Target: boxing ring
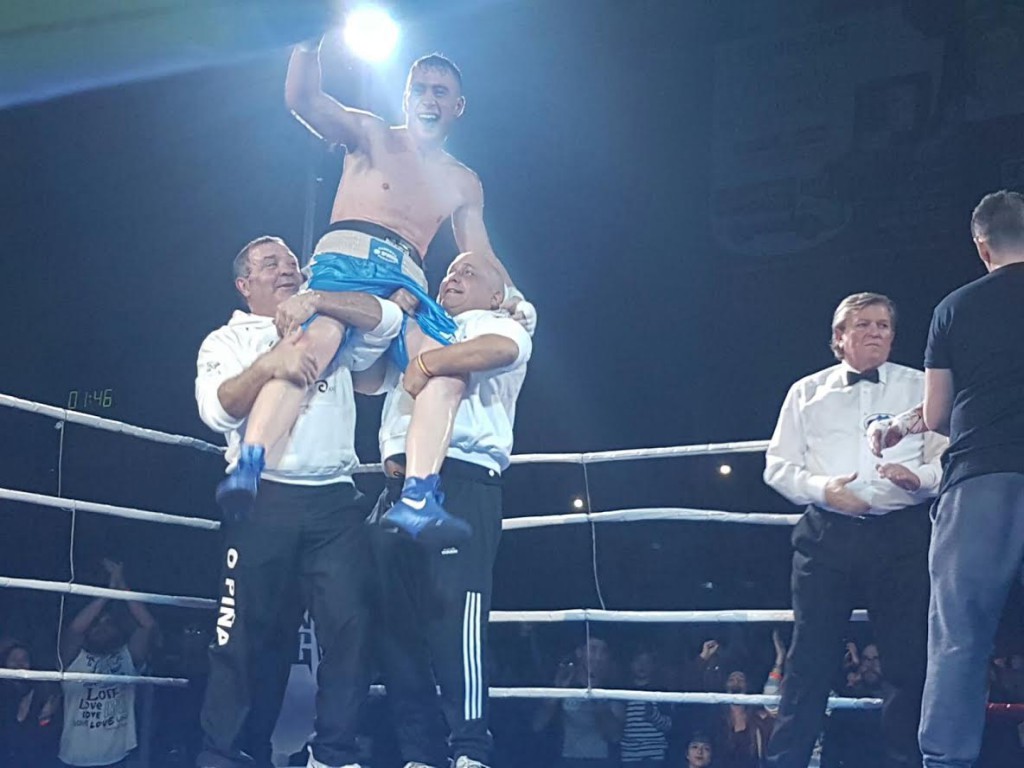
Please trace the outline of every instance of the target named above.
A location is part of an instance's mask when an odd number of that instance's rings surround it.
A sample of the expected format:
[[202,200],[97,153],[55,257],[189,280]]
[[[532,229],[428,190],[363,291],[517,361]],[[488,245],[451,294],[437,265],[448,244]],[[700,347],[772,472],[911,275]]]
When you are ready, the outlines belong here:
[[[587,484],[587,511],[566,514],[509,518],[503,521],[503,531],[572,525],[590,525],[644,521],[710,522],[750,525],[793,526],[800,515],[767,513],[741,513],[691,508],[659,507],[590,511],[588,465],[615,462],[763,452],[768,441],[737,442],[581,453],[523,454],[513,456],[512,464],[565,464],[582,466]],[[588,627],[593,623],[782,623],[794,620],[791,610],[658,610],[638,611],[605,609],[598,589],[601,608],[570,608],[558,610],[491,611],[491,623],[530,622],[534,623],[583,622]],[[581,688],[543,687],[491,687],[491,698],[636,700],[701,705],[734,704],[777,705],[779,697],[770,695],[627,690],[591,687]],[[122,436],[222,456],[224,449],[200,439],[153,430],[89,414],[0,394],[0,407],[28,412],[57,421],[63,431],[70,425],[118,433]],[[217,531],[221,525],[214,520],[9,489],[0,487],[0,500],[55,508],[71,512],[118,517],[158,524]],[[119,590],[76,583],[73,576],[67,581],[15,578],[0,574],[0,588],[44,591],[61,594],[135,601],[156,605],[216,610],[218,602],[211,598]],[[131,677],[67,672],[63,670],[22,670],[0,669],[0,679],[81,682],[112,682],[161,686],[188,686],[186,678],[141,676]],[[876,709],[882,706],[881,699],[833,697],[828,701],[832,709]],[[380,472],[380,464],[360,465],[359,473]],[[866,621],[865,611],[855,611],[852,620]]]

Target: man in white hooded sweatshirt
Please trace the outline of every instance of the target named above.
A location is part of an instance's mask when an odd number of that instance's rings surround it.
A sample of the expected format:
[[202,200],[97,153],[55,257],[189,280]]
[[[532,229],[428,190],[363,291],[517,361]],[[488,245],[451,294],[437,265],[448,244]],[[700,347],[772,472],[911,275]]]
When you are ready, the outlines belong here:
[[[290,380],[306,389],[301,413],[292,431],[267,460],[262,489],[248,518],[224,520],[225,548],[215,643],[211,646],[209,679],[201,716],[205,746],[196,763],[202,768],[270,767],[270,740],[281,706],[298,627],[305,609],[311,612],[322,654],[318,669],[315,733],[311,741],[310,766],[359,766],[354,727],[369,685],[368,638],[370,565],[364,506],[351,478],[358,463],[354,448],[355,410],[351,372],[371,366],[402,328],[402,311],[394,303],[361,293],[299,293],[301,278],[297,258],[281,239],[264,235],[247,244],[234,259],[235,285],[250,311],[235,311],[228,323],[205,338],[198,356],[196,396],[201,418],[212,429],[226,435],[228,471],[236,464],[249,410],[263,385],[274,378]],[[312,301],[318,312],[343,322],[356,337],[318,378],[316,361],[299,341],[302,331],[279,337],[279,329],[294,328],[293,315]]]

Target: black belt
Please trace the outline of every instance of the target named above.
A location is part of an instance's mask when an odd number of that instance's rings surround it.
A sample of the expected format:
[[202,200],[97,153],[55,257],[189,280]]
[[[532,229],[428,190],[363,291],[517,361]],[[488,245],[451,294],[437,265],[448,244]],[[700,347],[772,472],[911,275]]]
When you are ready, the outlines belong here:
[[331,224],[326,232],[339,231],[352,231],[359,232],[384,241],[398,248],[419,267],[423,269],[423,260],[416,247],[402,236],[383,226],[375,223],[362,220],[342,220]]
[[889,511],[883,514],[851,515],[840,512],[836,512],[814,504],[808,505],[808,510],[812,510],[832,518],[859,524],[880,524],[884,521],[892,521],[898,516],[917,512],[926,513],[930,506],[930,502],[913,505]]

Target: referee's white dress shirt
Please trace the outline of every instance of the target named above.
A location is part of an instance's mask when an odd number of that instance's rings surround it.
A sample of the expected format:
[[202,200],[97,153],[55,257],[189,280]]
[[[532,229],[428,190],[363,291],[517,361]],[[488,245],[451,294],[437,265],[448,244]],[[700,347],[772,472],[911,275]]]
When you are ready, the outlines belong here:
[[[921,371],[887,362],[878,369],[879,383],[863,381],[847,386],[848,365],[841,363],[803,378],[791,387],[784,401],[776,428],[766,453],[765,482],[796,505],[814,504],[826,509],[824,488],[830,477],[855,473],[859,476],[846,487],[871,506],[868,515],[878,515],[920,503],[936,495],[941,477],[940,457],[947,444],[947,439],[933,433],[908,435],[895,447],[885,450],[880,460],[871,453],[866,437],[867,428],[873,421],[898,414],[920,404],[924,395],[924,375]],[[922,483],[920,489],[912,493],[879,476],[876,467],[888,463],[901,464],[916,474]]]

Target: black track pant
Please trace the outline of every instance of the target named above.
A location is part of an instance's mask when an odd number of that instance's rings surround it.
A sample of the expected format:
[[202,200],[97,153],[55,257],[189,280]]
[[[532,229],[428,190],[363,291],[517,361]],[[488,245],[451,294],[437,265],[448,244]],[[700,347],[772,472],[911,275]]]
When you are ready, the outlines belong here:
[[[380,599],[381,634],[376,640],[390,705],[395,719],[403,759],[435,766],[448,764],[435,686],[441,687],[441,706],[450,734],[451,756],[465,756],[487,764],[493,742],[488,729],[488,618],[491,602],[493,567],[501,535],[502,507],[501,478],[498,473],[476,465],[447,458],[441,473],[446,510],[468,521],[474,530],[471,539],[458,547],[434,553],[405,538],[374,525],[372,529]],[[374,518],[386,511],[399,496],[403,478],[389,478],[374,511]]]
[[201,715],[205,746],[197,764],[229,768],[250,763],[243,752],[250,752],[261,763],[268,759],[270,738],[279,713],[304,608],[311,612],[321,653],[317,675],[316,720],[312,748],[316,759],[331,766],[358,762],[355,739],[358,711],[367,694],[370,675],[368,636],[372,599],[370,588],[371,566],[364,506],[352,484],[342,483],[320,486],[298,486],[263,481],[251,519],[226,526],[226,546],[216,636],[211,646],[209,679]]

